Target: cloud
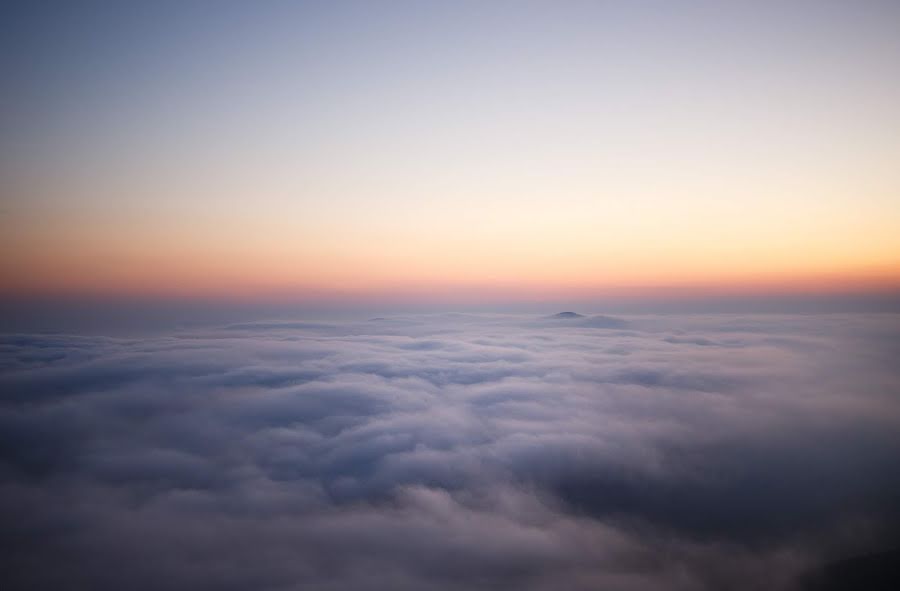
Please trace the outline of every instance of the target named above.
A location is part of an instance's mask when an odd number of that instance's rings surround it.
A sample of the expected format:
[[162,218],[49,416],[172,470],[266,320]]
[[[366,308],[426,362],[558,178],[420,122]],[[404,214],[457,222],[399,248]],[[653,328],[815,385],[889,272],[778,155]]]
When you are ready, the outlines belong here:
[[835,559],[896,545],[900,528],[900,478],[893,467],[900,451],[899,370],[893,362],[900,322],[893,316],[648,316],[545,319],[505,315],[433,315],[354,323],[258,322],[136,339],[51,335],[7,335],[0,340],[0,545],[6,588],[377,589],[790,589],[801,574]]

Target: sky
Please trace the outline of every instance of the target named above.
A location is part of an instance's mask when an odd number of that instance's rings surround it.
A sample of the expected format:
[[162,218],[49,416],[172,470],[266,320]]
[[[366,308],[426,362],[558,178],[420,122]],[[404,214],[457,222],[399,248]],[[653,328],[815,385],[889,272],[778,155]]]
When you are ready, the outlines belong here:
[[900,5],[891,1],[799,2],[279,2],[4,2],[0,54],[4,90],[0,105],[0,300],[160,301],[177,299],[308,304],[465,307],[470,305],[641,298],[660,302],[716,296],[743,298],[845,295],[898,300],[900,277]]

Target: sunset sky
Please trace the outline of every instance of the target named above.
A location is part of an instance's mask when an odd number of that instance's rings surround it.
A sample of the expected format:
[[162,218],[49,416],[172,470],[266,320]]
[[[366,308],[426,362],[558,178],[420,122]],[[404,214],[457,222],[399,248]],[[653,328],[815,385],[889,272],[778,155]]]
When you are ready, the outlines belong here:
[[899,0],[16,0],[0,3],[0,590],[5,591],[872,591],[900,588],[900,38]]
[[88,296],[271,299],[374,298],[453,302],[575,299],[607,294],[900,292],[900,4],[893,2],[547,2],[228,2],[64,3],[40,12],[24,2],[3,8],[1,58],[4,91],[0,106],[0,295],[7,298]]

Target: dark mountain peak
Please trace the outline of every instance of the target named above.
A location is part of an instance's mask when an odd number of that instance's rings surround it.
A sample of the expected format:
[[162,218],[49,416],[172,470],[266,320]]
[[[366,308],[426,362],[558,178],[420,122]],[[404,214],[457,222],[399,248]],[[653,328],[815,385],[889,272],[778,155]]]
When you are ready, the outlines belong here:
[[584,318],[584,316],[575,312],[568,311],[564,311],[553,315],[551,318],[556,319],[567,319]]

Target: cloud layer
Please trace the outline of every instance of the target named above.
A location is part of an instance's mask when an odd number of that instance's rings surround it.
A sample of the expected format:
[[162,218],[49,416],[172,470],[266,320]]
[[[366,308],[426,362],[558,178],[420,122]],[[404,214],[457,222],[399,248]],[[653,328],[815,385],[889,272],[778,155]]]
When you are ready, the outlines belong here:
[[18,589],[549,589],[791,589],[800,573],[836,558],[893,546],[900,531],[900,414],[896,400],[900,389],[900,319],[892,315],[540,317],[493,315],[443,315],[388,318],[356,323],[256,322],[135,340],[63,335],[6,335],[0,339],[0,563],[7,588]]

